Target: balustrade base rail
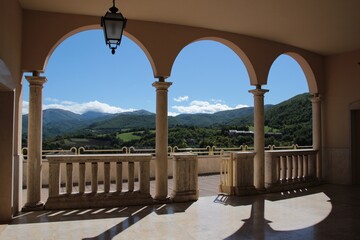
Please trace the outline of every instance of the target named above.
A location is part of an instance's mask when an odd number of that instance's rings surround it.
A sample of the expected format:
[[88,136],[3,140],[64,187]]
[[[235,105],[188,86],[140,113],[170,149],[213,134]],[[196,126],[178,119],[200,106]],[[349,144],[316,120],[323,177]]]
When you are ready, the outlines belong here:
[[321,180],[320,182],[317,178],[313,177],[314,178],[300,179],[293,180],[285,181],[287,180],[276,182],[277,183],[267,184],[266,187],[267,191],[270,192],[278,192],[294,190],[299,189],[316,186],[321,184]]
[[241,187],[229,186],[220,185],[219,187],[219,191],[227,195],[245,196],[250,195],[254,195],[259,193],[255,188],[254,186],[245,186]]
[[116,193],[118,192],[110,193],[96,193],[74,194],[64,194],[54,197],[49,197],[45,205],[45,209],[50,210],[68,209],[72,209],[81,208],[81,209],[88,208],[113,207],[129,206],[138,205],[145,205],[154,204],[153,199],[150,194],[144,193],[139,192],[141,191],[136,191],[132,192],[126,192]]

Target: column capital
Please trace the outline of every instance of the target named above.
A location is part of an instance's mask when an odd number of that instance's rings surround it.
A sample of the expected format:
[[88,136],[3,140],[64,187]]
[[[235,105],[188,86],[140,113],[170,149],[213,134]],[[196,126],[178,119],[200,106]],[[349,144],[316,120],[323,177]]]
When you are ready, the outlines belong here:
[[313,103],[317,103],[321,102],[322,98],[318,93],[313,93],[315,94],[311,94],[309,100]]
[[172,84],[172,82],[163,82],[157,81],[153,83],[152,86],[154,87],[158,90],[167,90]]
[[247,92],[255,94],[253,95],[256,96],[264,96],[265,92],[266,93],[270,91],[266,89],[261,89],[261,86],[257,86],[256,89],[250,90]]
[[41,86],[45,83],[47,82],[47,78],[46,77],[38,76],[25,76],[26,80],[29,82],[30,86]]

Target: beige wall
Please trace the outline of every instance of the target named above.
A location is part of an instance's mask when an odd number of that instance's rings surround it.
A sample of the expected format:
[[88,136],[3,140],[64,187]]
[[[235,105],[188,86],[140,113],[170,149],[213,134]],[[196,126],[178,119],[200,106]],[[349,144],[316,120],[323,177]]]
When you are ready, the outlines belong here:
[[19,151],[18,146],[18,136],[19,130],[18,126],[20,125],[18,112],[20,108],[19,101],[20,95],[18,94],[21,87],[21,67],[22,21],[22,10],[17,0],[0,0],[0,59],[5,67],[0,68],[1,76],[6,68],[10,74],[10,78],[5,81],[0,81],[0,101],[1,105],[0,110],[0,142],[0,190],[0,222],[10,221],[14,210],[15,213],[18,209],[19,195],[19,188],[14,187],[14,174],[18,177],[19,168],[13,168],[20,166],[19,162],[13,162],[18,160],[17,154]]
[[325,179],[332,183],[347,184],[351,184],[351,136],[350,113],[350,105],[355,102],[360,100],[360,64],[360,50],[354,52],[331,56],[327,57],[325,63],[326,84],[325,89],[325,94],[323,98],[323,144],[324,152],[323,157]]
[[[323,83],[323,57],[308,51],[291,46],[274,42],[233,33],[169,24],[132,20],[130,19],[125,30],[125,34],[133,40],[143,49],[152,65],[155,77],[170,77],[172,66],[176,58],[182,49],[193,42],[204,39],[210,39],[223,43],[234,51],[243,61],[249,73],[250,79],[252,85],[261,84],[266,84],[269,71],[272,64],[280,54],[288,53],[296,59],[302,67],[310,82],[310,92],[314,93],[322,92]],[[26,71],[31,71],[35,70],[46,71],[46,66],[47,60],[56,46],[69,36],[83,30],[89,29],[100,28],[99,21],[99,17],[78,15],[50,13],[36,11],[24,10],[23,54],[22,69]],[[316,79],[319,83],[314,83]]]

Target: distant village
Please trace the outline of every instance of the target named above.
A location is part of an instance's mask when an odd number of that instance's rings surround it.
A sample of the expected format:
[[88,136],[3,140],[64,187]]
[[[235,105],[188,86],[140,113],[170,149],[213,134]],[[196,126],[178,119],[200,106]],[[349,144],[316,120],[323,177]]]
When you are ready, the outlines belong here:
[[[253,135],[254,133],[253,131],[249,131],[237,130],[229,130],[229,135]],[[266,131],[265,136],[281,136],[282,134],[283,133],[273,132],[267,132]]]

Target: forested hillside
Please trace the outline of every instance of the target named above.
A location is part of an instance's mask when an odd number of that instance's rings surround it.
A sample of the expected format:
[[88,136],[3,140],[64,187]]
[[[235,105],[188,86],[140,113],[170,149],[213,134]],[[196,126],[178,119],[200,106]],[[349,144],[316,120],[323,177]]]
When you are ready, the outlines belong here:
[[[53,149],[85,146],[91,148],[118,148],[124,146],[133,146],[141,148],[155,148],[155,114],[144,110],[117,114],[108,114],[89,112],[82,115],[59,109],[44,110],[43,119],[44,149]],[[229,147],[236,147],[243,144],[252,145],[254,140],[251,132],[253,128],[253,107],[218,112],[213,114],[181,114],[175,117],[169,117],[169,145],[183,147],[204,147],[208,146]],[[311,105],[308,94],[301,94],[279,104],[265,106],[265,129],[266,133],[265,144],[286,145],[296,144],[303,145],[312,145],[311,110]],[[24,115],[23,122],[24,133],[23,138],[23,146],[26,146],[27,115]],[[231,134],[228,130],[235,130],[250,131],[246,134]]]

